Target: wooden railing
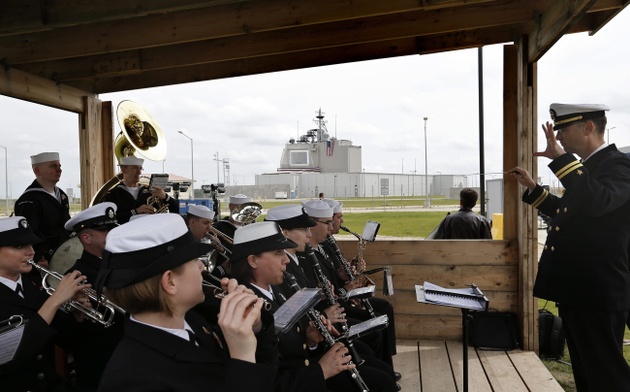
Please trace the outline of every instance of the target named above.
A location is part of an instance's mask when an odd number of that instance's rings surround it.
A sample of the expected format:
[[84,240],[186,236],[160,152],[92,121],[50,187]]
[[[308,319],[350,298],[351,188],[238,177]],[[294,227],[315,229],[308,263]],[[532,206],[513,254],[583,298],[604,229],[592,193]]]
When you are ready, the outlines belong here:
[[[461,340],[462,332],[461,312],[457,309],[416,303],[414,285],[429,281],[444,287],[460,288],[472,283],[476,284],[489,299],[491,309],[518,312],[518,260],[516,247],[511,241],[497,240],[384,240],[368,244],[363,254],[369,269],[381,266],[388,266],[392,267],[395,295],[386,298],[393,304],[396,317],[396,330],[398,339]],[[357,242],[340,240],[338,244],[348,261],[356,254]],[[382,273],[371,276],[379,289],[382,288]],[[383,296],[378,289],[379,296]]]

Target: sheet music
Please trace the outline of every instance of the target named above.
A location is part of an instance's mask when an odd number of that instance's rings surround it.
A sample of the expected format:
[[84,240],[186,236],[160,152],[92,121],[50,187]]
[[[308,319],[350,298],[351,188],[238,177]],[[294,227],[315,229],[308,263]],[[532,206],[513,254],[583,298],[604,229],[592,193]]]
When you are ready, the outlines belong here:
[[486,310],[488,305],[488,300],[479,289],[475,286],[467,288],[457,289],[448,289],[425,281],[423,285],[415,285],[417,301],[432,304],[462,308],[473,310]]
[[4,364],[10,361],[14,358],[23,336],[25,323],[21,316],[14,316],[7,320],[0,322],[0,365]]
[[317,288],[302,288],[289,298],[274,314],[274,323],[276,331],[281,333],[285,333],[290,330],[295,323],[301,318],[314,306],[320,301],[321,289]]
[[383,329],[387,327],[389,321],[387,315],[382,315],[351,326],[348,334],[350,338],[354,339],[365,335],[369,333]]
[[373,297],[375,293],[375,286],[368,286],[366,287],[359,287],[351,290],[347,293],[347,297],[350,299],[357,298],[366,298]]
[[152,174],[151,177],[149,186],[151,190],[152,189],[157,186],[163,189],[167,187],[169,176],[168,174]]

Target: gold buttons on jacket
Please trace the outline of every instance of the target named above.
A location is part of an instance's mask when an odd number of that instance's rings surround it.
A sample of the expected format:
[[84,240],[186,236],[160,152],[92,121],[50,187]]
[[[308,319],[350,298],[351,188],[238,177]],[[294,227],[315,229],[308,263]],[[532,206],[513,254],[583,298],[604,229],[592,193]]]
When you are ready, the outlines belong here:
[[556,211],[556,213],[559,213],[560,211],[559,207]]
[[547,250],[548,248],[548,246],[546,245],[544,245],[544,250]]
[[556,226],[555,229],[556,232],[560,231],[560,230],[559,226]]
[[296,332],[299,333],[301,332],[301,330],[299,326],[297,327],[296,328]]
[[310,361],[307,359],[306,358],[304,362],[305,366],[309,366],[310,365]]
[[566,206],[564,209],[565,214],[567,212],[568,210],[568,209]]
[[555,251],[555,246],[551,246],[551,251]]
[[303,345],[303,350],[306,350],[307,348],[307,346],[305,342]]

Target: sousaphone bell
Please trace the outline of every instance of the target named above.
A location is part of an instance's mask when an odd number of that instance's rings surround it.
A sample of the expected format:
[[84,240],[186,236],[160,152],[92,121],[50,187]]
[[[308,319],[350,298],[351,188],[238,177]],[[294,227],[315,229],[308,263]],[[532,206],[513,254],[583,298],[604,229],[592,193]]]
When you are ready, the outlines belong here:
[[[166,157],[167,147],[163,131],[158,125],[153,117],[142,107],[136,103],[128,100],[119,103],[116,112],[117,118],[121,131],[116,137],[114,143],[114,153],[119,163],[122,157],[133,156],[136,152],[149,160],[160,161]],[[100,203],[108,192],[122,182],[122,173],[119,174],[107,181],[98,191],[90,202],[90,206]]]

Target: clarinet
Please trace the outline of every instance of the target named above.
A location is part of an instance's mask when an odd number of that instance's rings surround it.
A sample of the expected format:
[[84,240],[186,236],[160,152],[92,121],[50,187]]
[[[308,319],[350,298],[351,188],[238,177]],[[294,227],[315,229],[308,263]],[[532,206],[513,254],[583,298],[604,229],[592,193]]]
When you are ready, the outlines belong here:
[[[329,306],[332,306],[338,304],[331,289],[329,281],[324,274],[317,258],[313,250],[311,245],[307,243],[305,247],[305,253],[311,258],[315,272],[317,278],[327,299]],[[362,365],[365,361],[358,353],[352,341],[348,336],[349,329],[346,321],[339,324],[341,324],[343,335],[340,339],[344,340],[344,343],[350,351],[352,356],[355,360],[356,366]]]
[[[332,347],[336,342],[322,321],[320,313],[312,307],[307,313],[307,316],[314,326],[323,337],[327,346]],[[350,376],[354,381],[361,392],[369,392],[369,388],[359,373],[356,367],[348,370]],[[301,288],[297,282],[296,277],[284,270],[283,274],[285,278],[289,283],[290,287],[296,292],[300,290]],[[351,360],[348,364],[353,364]]]
[[[353,273],[350,265],[347,261],[343,256],[333,236],[329,235],[325,241],[332,247],[346,274],[350,282],[351,281],[355,281],[357,278]],[[371,318],[377,317],[371,304],[368,298],[362,298],[361,301],[365,309],[369,314]]]

